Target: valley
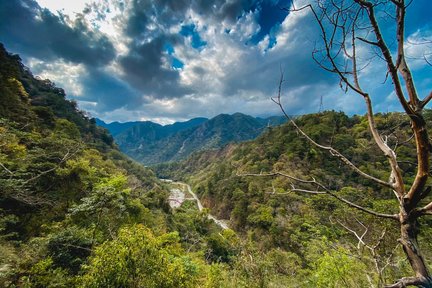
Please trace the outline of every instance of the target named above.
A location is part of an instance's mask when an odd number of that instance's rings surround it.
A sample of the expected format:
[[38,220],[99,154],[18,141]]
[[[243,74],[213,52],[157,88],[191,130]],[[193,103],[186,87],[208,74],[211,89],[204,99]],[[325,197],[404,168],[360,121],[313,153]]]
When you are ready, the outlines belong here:
[[431,83],[432,51],[431,0],[376,0],[230,1],[84,0],[77,1],[17,0],[0,2],[0,288],[14,288],[432,288],[432,100]]
[[[199,212],[202,212],[204,208],[200,200],[197,195],[193,192],[191,188],[188,184],[181,182],[175,182],[171,180],[167,179],[161,179],[162,181],[167,183],[170,190],[170,195],[168,199],[170,204],[171,208],[177,208],[181,206],[184,201],[192,201],[196,202]],[[207,218],[211,220],[222,229],[229,229],[227,222],[227,220],[219,220],[214,216],[208,213]]]
[[149,121],[143,122],[137,122],[115,123],[107,124],[99,120],[96,122],[101,126],[106,128],[110,131],[119,147],[123,152],[136,160],[146,165],[153,165],[167,162],[178,161],[186,158],[193,153],[201,150],[218,149],[230,143],[240,142],[254,139],[269,127],[273,127],[281,124],[286,121],[285,117],[277,116],[265,118],[254,117],[240,113],[236,113],[231,115],[225,114],[218,115],[211,119],[203,118],[196,118],[183,122],[177,122],[173,124],[163,126]]

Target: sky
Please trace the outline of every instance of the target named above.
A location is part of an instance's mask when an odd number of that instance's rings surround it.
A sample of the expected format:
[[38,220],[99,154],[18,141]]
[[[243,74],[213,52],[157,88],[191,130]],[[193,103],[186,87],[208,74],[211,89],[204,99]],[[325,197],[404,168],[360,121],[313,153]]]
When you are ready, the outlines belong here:
[[[288,12],[292,7],[291,0],[76,0],[72,1],[50,0],[0,0],[0,40],[9,52],[18,54],[35,75],[49,79],[65,90],[68,98],[76,100],[81,109],[107,122],[149,120],[164,124],[200,117],[213,117],[218,114],[239,112],[260,117],[280,114],[280,109],[269,99],[277,95],[280,75],[283,70],[285,80],[282,87],[282,100],[287,113],[295,115],[317,112],[324,109],[342,111],[351,114],[363,114],[365,110],[363,99],[351,91],[345,91],[336,75],[323,70],[311,57],[313,50],[321,46],[319,28],[310,11]],[[414,76],[418,93],[422,99],[432,90],[432,67],[424,59],[432,61],[432,19],[430,15],[432,4],[431,0],[415,0],[409,5],[406,26],[406,55]],[[359,61],[364,67],[359,74],[363,89],[370,93],[376,113],[400,110],[383,62],[376,53],[360,43],[358,50]],[[395,49],[395,26],[387,14],[379,9],[378,16],[382,31],[393,53]],[[297,7],[308,4],[308,0],[295,1]],[[371,34],[364,34],[368,39],[373,40]]]

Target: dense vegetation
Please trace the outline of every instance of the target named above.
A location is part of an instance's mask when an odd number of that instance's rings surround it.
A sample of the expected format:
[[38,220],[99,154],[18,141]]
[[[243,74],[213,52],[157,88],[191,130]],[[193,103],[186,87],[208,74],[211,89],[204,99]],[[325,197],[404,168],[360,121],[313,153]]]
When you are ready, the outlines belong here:
[[10,54],[0,45],[0,287],[194,287],[214,283],[211,261],[205,261],[204,255],[208,242],[219,230],[193,207],[172,213],[167,203],[168,191],[150,170],[131,160],[116,149],[112,138],[105,129],[96,126],[95,121],[77,109],[76,103],[65,99],[65,92],[49,81],[36,78],[22,64],[19,56]]
[[[168,192],[166,184],[160,182],[151,171],[131,160],[118,151],[111,136],[84,113],[78,110],[75,103],[65,99],[65,92],[49,81],[35,78],[17,57],[0,48],[0,287],[376,287],[410,273],[410,268],[397,242],[397,226],[390,221],[379,219],[347,207],[329,196],[294,193],[289,179],[282,177],[245,176],[246,173],[286,172],[302,179],[320,179],[334,192],[354,202],[381,212],[391,212],[396,204],[389,191],[359,177],[333,157],[309,145],[290,124],[266,128],[266,132],[255,140],[239,144],[230,144],[223,149],[199,152],[182,162],[160,165],[155,168],[160,177],[181,179],[191,184],[206,206],[218,217],[230,220],[230,229],[222,231],[206,217],[207,209],[200,213],[193,202],[188,201],[173,212],[167,204]],[[383,166],[385,160],[370,138],[365,117],[359,116],[348,117],[342,113],[325,112],[301,117],[295,120],[316,141],[336,147],[367,172],[382,180],[390,176]],[[401,113],[377,115],[378,128],[392,145],[397,145],[397,152],[407,181],[413,178],[415,158],[409,123]],[[421,224],[420,242],[428,263],[432,263],[431,219],[425,218]],[[432,111],[425,111],[425,119],[432,121]]]
[[[394,213],[397,209],[397,201],[393,199],[392,192],[360,177],[330,154],[309,144],[292,125],[286,124],[280,127],[271,128],[256,140],[238,145],[230,145],[219,151],[201,152],[180,163],[163,164],[156,167],[157,173],[162,177],[184,180],[190,183],[212,213],[224,219],[229,219],[232,228],[255,245],[257,256],[254,265],[271,265],[280,264],[278,272],[261,276],[268,286],[300,287],[377,287],[411,273],[408,263],[398,242],[399,227],[392,221],[378,218],[349,207],[328,195],[312,195],[308,193],[294,192],[292,187],[313,190],[319,188],[312,184],[302,186],[286,177],[244,176],[251,173],[283,172],[305,180],[317,179],[335,193],[355,203],[382,213]],[[388,179],[389,173],[384,169],[386,160],[370,136],[366,117],[360,116],[349,117],[342,113],[334,112],[324,112],[318,114],[306,115],[296,119],[297,124],[318,143],[329,145],[339,150],[364,171],[381,179]],[[401,167],[408,182],[414,177],[416,157],[408,119],[401,113],[376,114],[377,126],[392,147],[396,147]],[[429,240],[432,235],[431,218],[421,222],[420,245],[425,253],[427,263],[432,263],[432,246]],[[432,111],[424,111],[427,122],[432,121]],[[289,282],[271,277],[283,274]],[[270,258],[277,253],[277,260]]]
[[140,122],[113,123],[107,124],[100,122],[99,123],[110,130],[121,150],[125,153],[141,163],[148,165],[171,161],[177,161],[185,158],[194,152],[204,150],[221,148],[228,143],[233,142],[240,142],[256,138],[268,126],[278,125],[285,122],[285,118],[276,116],[267,118],[257,118],[239,113],[232,114],[234,115],[221,114],[211,119],[201,118],[195,118],[185,122],[177,122],[173,124],[163,126],[159,124],[148,121]]

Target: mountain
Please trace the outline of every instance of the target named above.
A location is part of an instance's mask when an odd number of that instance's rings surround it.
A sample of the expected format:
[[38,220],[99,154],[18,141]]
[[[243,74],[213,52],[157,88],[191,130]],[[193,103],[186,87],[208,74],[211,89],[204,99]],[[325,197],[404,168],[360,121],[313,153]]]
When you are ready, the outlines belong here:
[[146,134],[146,130],[150,130],[157,134],[155,137],[158,138],[164,137],[168,135],[196,126],[208,120],[207,118],[199,117],[183,122],[176,122],[176,123],[163,126],[159,124],[149,121],[140,121],[126,122],[122,123],[117,121],[115,122],[107,123],[102,120],[96,118],[96,124],[109,130],[112,136],[116,136],[121,133],[133,127],[139,127],[135,129],[138,137],[140,133]]
[[[194,152],[203,150],[219,148],[231,142],[240,142],[253,139],[259,135],[269,126],[279,125],[286,120],[282,117],[257,118],[239,113],[232,114],[234,115],[221,114],[211,119],[201,118],[195,118],[185,122],[178,122],[171,125],[164,126],[149,121],[143,122],[124,123],[119,125],[119,123],[105,124],[105,127],[111,130],[116,141],[122,151],[138,161],[148,165],[177,160],[185,158]],[[118,133],[119,127],[126,129]]]
[[[228,145],[221,149],[198,152],[179,162],[161,164],[154,167],[159,177],[188,182],[210,213],[220,219],[229,219],[229,226],[241,235],[246,235],[261,248],[272,252],[281,267],[288,267],[293,278],[290,283],[280,282],[273,287],[369,287],[362,277],[371,279],[383,276],[379,270],[374,269],[376,263],[392,263],[393,267],[387,269],[382,282],[391,282],[403,268],[406,257],[399,246],[400,228],[391,220],[383,220],[355,208],[361,207],[383,213],[394,213],[398,208],[398,202],[394,201],[392,190],[360,176],[332,153],[316,147],[299,134],[293,125],[289,123],[269,129],[257,138],[246,142]],[[389,180],[388,160],[373,140],[367,124],[367,116],[348,116],[341,112],[326,111],[318,114],[304,115],[296,118],[296,124],[317,143],[334,148],[347,158],[364,172],[383,181]],[[408,182],[415,178],[417,154],[408,117],[401,113],[375,114],[375,122],[381,135],[392,135],[386,139],[388,146],[397,147],[400,169],[404,170],[403,177]],[[432,225],[423,225],[419,238],[426,259],[432,259]],[[388,262],[382,262],[372,255],[392,255]],[[422,113],[428,123],[432,122],[432,109]],[[349,267],[342,275],[335,271],[341,268],[340,261]],[[321,282],[323,275],[329,275],[328,282]],[[349,205],[339,199],[343,199],[360,206]],[[432,197],[428,196],[424,203],[430,203]],[[424,218],[424,224],[432,223]],[[283,253],[290,258],[284,260]],[[274,251],[284,251],[281,255]]]
[[139,124],[140,123],[139,121],[131,122],[120,123],[120,122],[105,123],[104,121],[97,118],[96,119],[96,124],[101,127],[103,127],[109,130],[110,134],[113,136],[115,136],[125,130],[129,129],[129,128]]
[[[168,204],[169,189],[173,187],[179,188],[178,184],[159,181],[152,171],[132,160],[118,150],[107,130],[96,125],[96,120],[88,118],[86,113],[78,109],[76,103],[66,99],[66,92],[50,81],[37,78],[22,64],[19,56],[8,53],[0,43],[0,287],[67,287],[76,288],[113,287],[186,287],[239,287],[231,281],[233,275],[239,275],[246,263],[239,257],[238,264],[235,259],[240,247],[239,237],[230,229],[222,231],[205,213],[198,210],[195,202],[187,201],[174,212]],[[190,129],[203,123],[207,119],[196,119],[185,123],[177,123],[164,128],[155,123],[141,123],[157,140]],[[241,276],[235,283],[256,283],[255,279]],[[230,267],[238,267],[234,273]],[[274,267],[271,273],[278,273]]]
[[[38,79],[22,64],[19,56],[8,53],[0,42],[0,287],[161,287],[192,287],[189,282],[197,281],[198,275],[188,271],[200,270],[203,265],[190,257],[183,261],[186,253],[180,246],[178,233],[167,233],[176,230],[176,218],[171,215],[168,199],[169,191],[165,185],[156,178],[153,172],[127,157],[113,145],[113,139],[106,129],[96,126],[96,119],[91,119],[78,109],[76,103],[66,99],[64,90],[55,86],[51,81]],[[121,280],[112,281],[114,271],[126,271],[122,268],[132,256],[134,264],[141,263],[140,273],[146,280],[133,285]],[[116,248],[130,252],[124,255],[108,252],[116,258],[107,262],[101,252]],[[151,261],[139,254],[131,256],[132,251],[151,251]],[[102,270],[110,266],[115,270],[104,273],[98,267],[98,260],[104,263]],[[115,278],[131,279],[127,271],[125,276]],[[182,271],[181,277],[171,271]],[[116,240],[127,241],[127,245]]]

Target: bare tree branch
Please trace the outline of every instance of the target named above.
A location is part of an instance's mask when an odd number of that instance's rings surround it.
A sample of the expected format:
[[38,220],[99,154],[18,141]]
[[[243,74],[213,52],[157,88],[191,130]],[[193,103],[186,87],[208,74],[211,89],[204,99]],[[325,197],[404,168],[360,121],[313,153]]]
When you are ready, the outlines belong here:
[[[331,147],[319,144],[306,134],[289,116],[284,109],[280,98],[283,73],[279,85],[279,93],[277,97],[272,99],[280,108],[283,113],[302,136],[315,146],[328,151],[331,155],[336,157],[361,176],[385,187],[391,188],[394,192],[398,201],[399,211],[398,215],[389,215],[399,221],[401,237],[399,241],[402,246],[416,277],[408,277],[400,279],[397,283],[387,286],[395,288],[410,285],[416,285],[420,287],[432,287],[432,278],[427,264],[419,248],[417,241],[417,236],[419,232],[418,217],[432,214],[432,202],[421,208],[417,207],[421,200],[425,199],[432,189],[426,186],[430,172],[430,155],[432,148],[425,119],[422,115],[422,111],[432,98],[432,92],[421,101],[418,97],[413,77],[406,61],[404,36],[405,30],[405,21],[407,9],[413,1],[398,0],[382,1],[357,0],[349,1],[348,10],[344,0],[327,2],[323,0],[316,0],[316,5],[310,4],[297,9],[293,6],[293,11],[309,9],[317,22],[323,43],[323,50],[314,48],[313,57],[320,67],[339,76],[341,89],[350,89],[363,97],[366,103],[368,124],[375,143],[388,159],[391,170],[390,180],[386,182],[363,172],[343,155]],[[377,129],[372,108],[371,97],[368,92],[363,90],[360,84],[357,65],[356,42],[365,44],[387,65],[386,74],[392,81],[394,92],[410,122],[414,137],[415,151],[417,157],[416,174],[412,183],[404,180],[402,172],[398,164],[396,153],[388,144],[389,137],[382,137]],[[395,17],[391,17],[396,28],[395,40],[396,44],[396,51],[391,51],[382,33],[375,13],[388,4],[395,5]],[[314,192],[325,192],[336,198],[339,195],[325,189],[319,189]],[[356,207],[354,203],[346,203],[346,199],[337,199],[361,211],[363,207]],[[350,53],[345,45],[351,40],[352,52]],[[371,40],[368,36],[369,31],[374,35],[375,40]],[[392,52],[396,52],[396,63],[393,59]],[[375,211],[364,211],[373,215]],[[367,33],[362,33],[362,29],[366,29]],[[357,4],[357,9],[351,4]],[[356,17],[361,14],[360,20]],[[361,23],[363,20],[369,24]],[[430,64],[424,56],[426,63]]]
[[308,142],[319,148],[327,151],[333,156],[339,159],[350,168],[361,176],[365,178],[373,181],[381,185],[389,188],[394,189],[394,185],[390,183],[377,178],[362,171],[342,154],[334,148],[320,144],[315,141],[300,128],[295,122],[286,112],[281,102],[281,97],[282,85],[284,81],[283,72],[281,72],[281,77],[279,82],[278,93],[277,98],[272,98],[272,101],[278,105],[285,116],[301,135],[306,138]]
[[374,5],[370,2],[362,0],[353,0],[358,3],[363,7],[367,9],[368,15],[375,35],[377,39],[378,46],[380,49],[383,55],[389,70],[389,74],[390,74],[393,81],[393,86],[394,84],[396,94],[401,104],[405,111],[409,115],[413,115],[414,113],[413,109],[409,105],[405,98],[399,78],[397,74],[397,68],[394,63],[392,58],[391,53],[385,42],[380,30],[378,23],[375,17]]
[[432,66],[432,62],[427,59],[426,55],[423,55],[423,57],[425,61],[428,65]]
[[432,202],[430,202],[430,203],[423,207],[417,210],[416,213],[418,213],[419,216],[426,215],[432,215]]
[[296,192],[306,193],[313,194],[327,194],[348,205],[349,206],[378,217],[390,219],[397,220],[399,219],[397,214],[388,214],[376,212],[372,210],[359,205],[352,202],[338,195],[330,190],[322,184],[318,182],[313,178],[311,180],[307,180],[301,179],[297,177],[280,172],[273,172],[269,173],[262,173],[258,174],[254,173],[237,173],[237,177],[238,176],[270,177],[279,176],[285,177],[291,180],[302,183],[307,184],[312,184],[322,189],[321,191],[317,190],[312,190],[296,188],[295,187],[289,191]]
[[394,284],[383,286],[386,288],[404,288],[410,286],[425,287],[429,287],[431,286],[427,283],[430,283],[430,279],[427,279],[423,277],[404,277]]
[[368,40],[362,37],[357,37],[355,38],[365,43],[375,46],[379,46],[379,43],[377,42]]
[[432,98],[432,91],[431,91],[428,96],[426,96],[421,102],[420,100],[420,105],[422,109],[429,103]]

